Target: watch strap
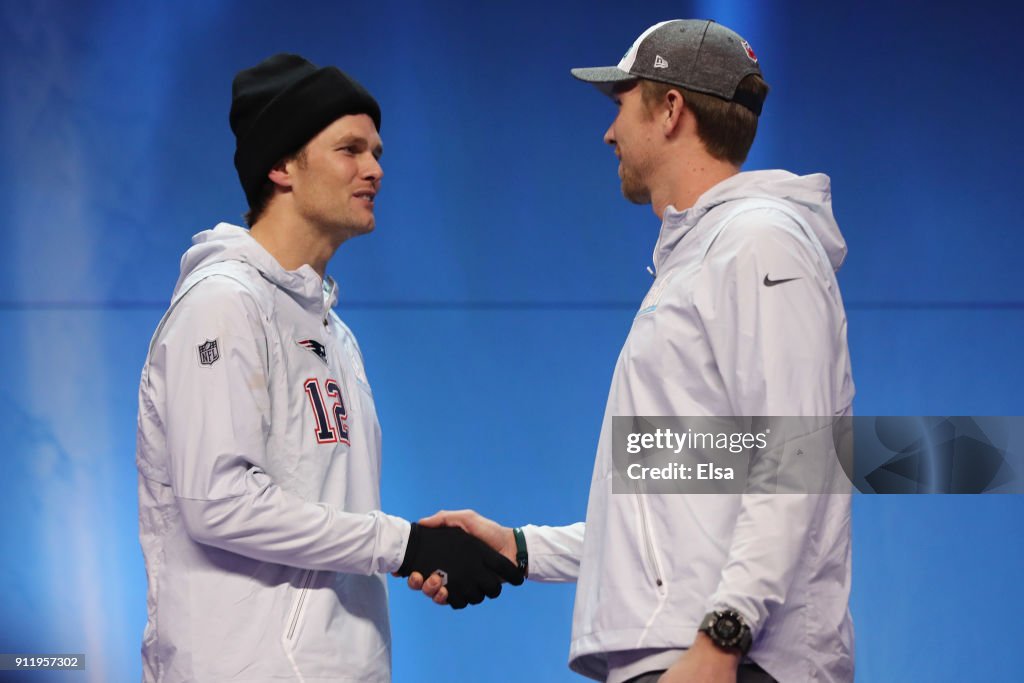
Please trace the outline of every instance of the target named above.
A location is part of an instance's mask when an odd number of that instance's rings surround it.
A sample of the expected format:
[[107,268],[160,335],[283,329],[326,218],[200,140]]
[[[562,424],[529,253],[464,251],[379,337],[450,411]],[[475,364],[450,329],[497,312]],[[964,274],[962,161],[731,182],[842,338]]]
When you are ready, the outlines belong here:
[[528,576],[528,554],[525,536],[521,528],[513,528],[513,533],[516,545],[516,561],[517,567],[524,577]]

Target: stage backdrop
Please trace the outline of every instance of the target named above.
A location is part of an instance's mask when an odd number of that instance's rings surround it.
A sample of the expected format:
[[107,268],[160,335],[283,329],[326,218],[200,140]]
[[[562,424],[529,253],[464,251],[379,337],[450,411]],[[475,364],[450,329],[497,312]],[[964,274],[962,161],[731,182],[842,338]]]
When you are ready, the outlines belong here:
[[[651,278],[645,271],[659,227],[655,215],[620,198],[614,155],[601,141],[615,106],[567,73],[573,67],[614,64],[647,25],[675,17],[711,17],[736,29],[752,43],[772,88],[748,167],[831,174],[836,212],[851,252],[839,279],[847,302],[858,414],[1021,414],[1024,289],[1019,266],[1024,240],[1020,216],[1020,12],[1001,2],[644,2],[367,2],[116,1],[62,2],[0,3],[0,208],[0,652],[86,652],[87,672],[32,676],[31,681],[138,681],[147,584],[138,542],[134,454],[137,381],[150,336],[166,304],[191,235],[222,220],[240,222],[245,203],[232,166],[233,141],[227,122],[231,76],[276,51],[296,51],[321,64],[336,63],[367,85],[383,105],[384,175],[376,232],[344,245],[328,270],[342,285],[338,310],[361,341],[384,430],[384,509],[414,519],[440,508],[473,507],[507,524],[573,522],[583,518],[598,429],[612,366]],[[857,497],[854,509],[854,595],[859,681],[1017,681],[1024,552],[1021,497]],[[565,681],[574,587],[527,585],[475,610],[442,610],[391,580],[395,681]]]

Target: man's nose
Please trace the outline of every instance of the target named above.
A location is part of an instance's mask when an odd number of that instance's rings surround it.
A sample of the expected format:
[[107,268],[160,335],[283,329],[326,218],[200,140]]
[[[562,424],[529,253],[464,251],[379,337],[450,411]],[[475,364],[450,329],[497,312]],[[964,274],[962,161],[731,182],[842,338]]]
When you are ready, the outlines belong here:
[[370,154],[367,162],[365,162],[362,174],[364,178],[376,181],[381,180],[384,174],[382,166],[379,160],[374,155]]

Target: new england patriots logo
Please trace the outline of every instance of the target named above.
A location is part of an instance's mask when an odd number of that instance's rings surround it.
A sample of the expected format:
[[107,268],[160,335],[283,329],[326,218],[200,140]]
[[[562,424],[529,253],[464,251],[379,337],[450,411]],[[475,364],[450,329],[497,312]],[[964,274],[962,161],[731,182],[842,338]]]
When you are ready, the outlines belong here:
[[327,363],[326,346],[313,339],[307,339],[305,340],[297,341],[296,343],[317,355],[326,365]]

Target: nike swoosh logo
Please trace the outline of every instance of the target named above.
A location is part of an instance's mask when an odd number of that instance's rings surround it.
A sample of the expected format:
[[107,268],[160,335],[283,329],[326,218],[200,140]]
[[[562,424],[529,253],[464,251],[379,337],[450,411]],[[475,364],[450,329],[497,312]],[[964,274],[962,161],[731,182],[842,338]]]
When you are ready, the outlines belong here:
[[771,280],[767,274],[766,275],[763,282],[765,286],[770,287],[777,285],[795,280],[800,279],[799,277],[795,278],[782,279],[776,280]]

